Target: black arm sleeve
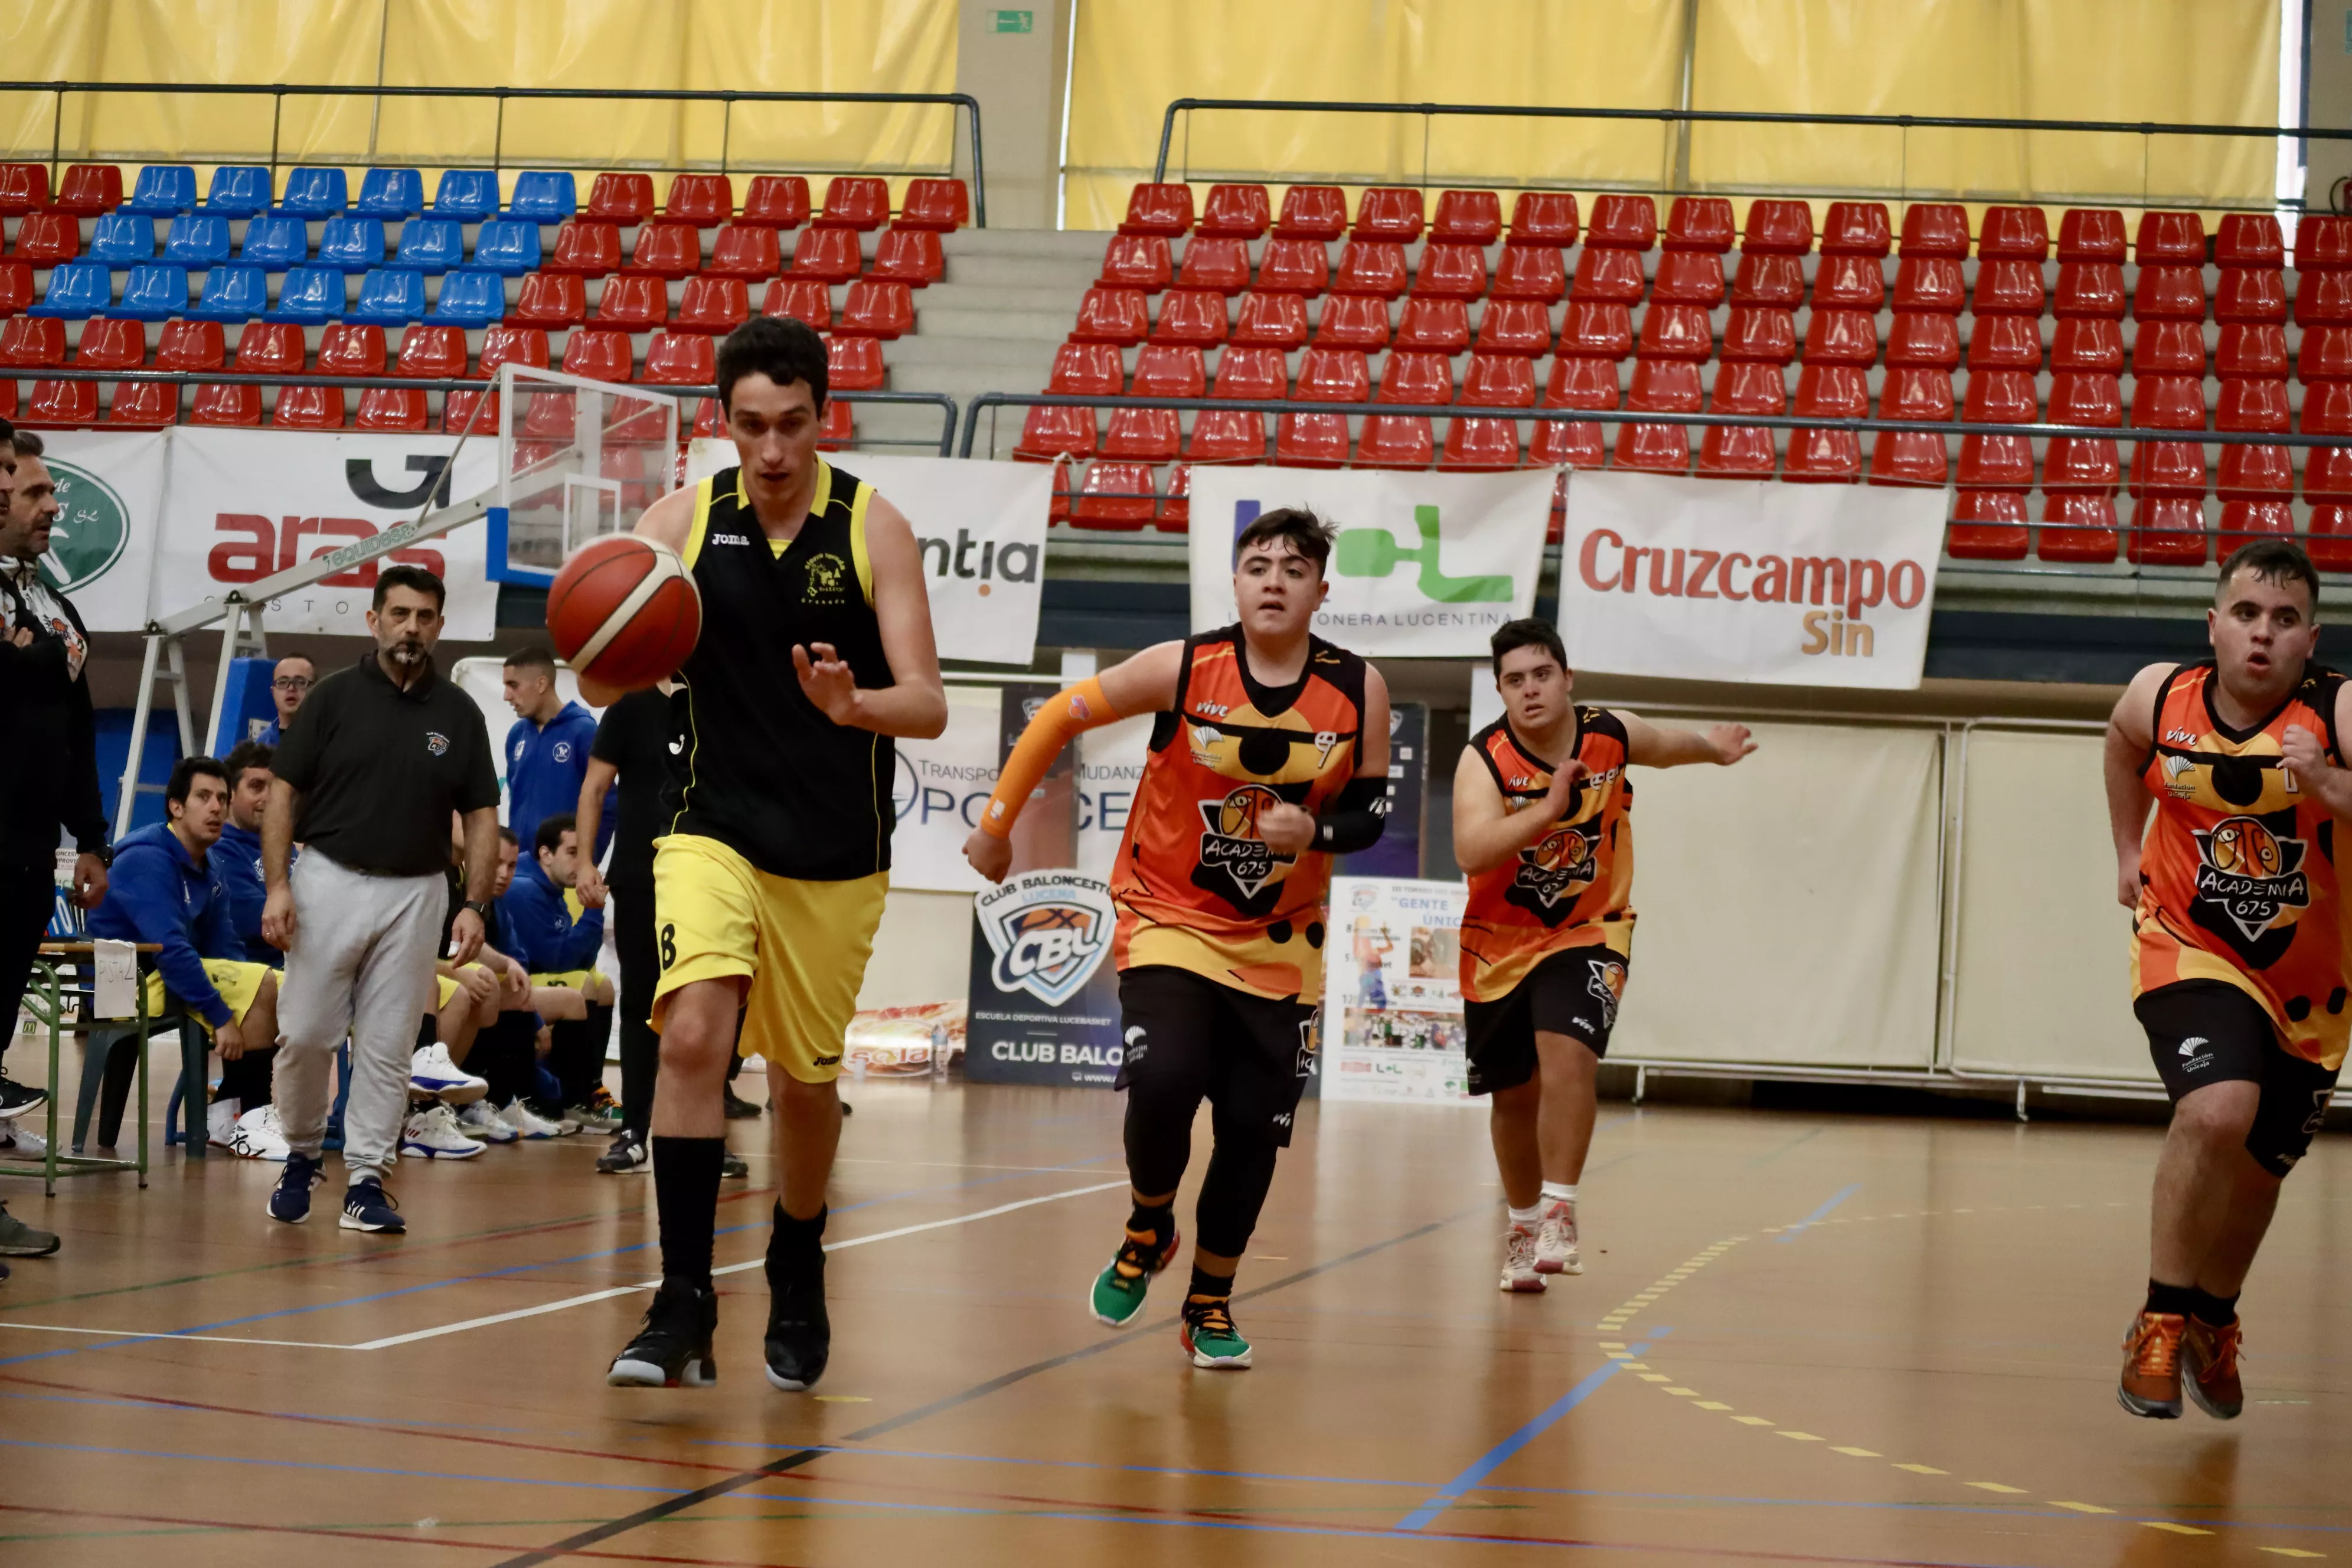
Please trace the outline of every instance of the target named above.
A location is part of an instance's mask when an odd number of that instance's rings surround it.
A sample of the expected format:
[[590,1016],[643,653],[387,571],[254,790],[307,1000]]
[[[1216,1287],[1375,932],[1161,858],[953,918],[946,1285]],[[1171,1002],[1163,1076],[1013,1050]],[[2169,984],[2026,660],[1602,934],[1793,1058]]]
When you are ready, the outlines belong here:
[[1314,849],[1337,854],[1353,853],[1371,847],[1382,837],[1389,808],[1389,785],[1385,779],[1357,776],[1345,784],[1329,809],[1318,814]]

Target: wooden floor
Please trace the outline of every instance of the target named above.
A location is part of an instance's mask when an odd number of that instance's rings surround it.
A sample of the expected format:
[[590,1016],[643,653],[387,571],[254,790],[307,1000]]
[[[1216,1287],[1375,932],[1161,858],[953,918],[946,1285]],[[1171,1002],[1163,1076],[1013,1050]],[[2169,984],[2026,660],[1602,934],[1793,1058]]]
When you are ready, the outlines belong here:
[[601,1373],[635,1322],[655,1263],[648,1181],[594,1175],[595,1141],[504,1148],[463,1165],[404,1163],[396,1187],[413,1228],[402,1241],[267,1221],[262,1200],[278,1168],[227,1159],[163,1167],[144,1194],[121,1177],[0,1185],[16,1214],[65,1234],[60,1256],[22,1261],[0,1294],[0,1563],[88,1565],[525,1563],[562,1560],[763,1564],[1480,1564],[1507,1562],[2215,1564],[2352,1556],[2352,1144],[2325,1136],[2293,1181],[2246,1296],[2248,1410],[2238,1423],[2135,1421],[2114,1403],[2118,1342],[2141,1289],[2154,1128],[1606,1106],[1583,1195],[1587,1273],[1533,1298],[1496,1291],[1499,1211],[1481,1114],[1433,1109],[1310,1105],[1244,1268],[1236,1316],[1257,1350],[1253,1372],[1197,1373],[1177,1350],[1171,1276],[1136,1330],[1097,1327],[1084,1297],[1124,1217],[1117,1097],[1099,1091],[861,1084],[834,1194],[834,1363],[815,1397],[772,1393],[760,1375],[764,1124],[735,1124],[754,1172],[722,1205],[720,1386],[708,1391],[614,1391]]

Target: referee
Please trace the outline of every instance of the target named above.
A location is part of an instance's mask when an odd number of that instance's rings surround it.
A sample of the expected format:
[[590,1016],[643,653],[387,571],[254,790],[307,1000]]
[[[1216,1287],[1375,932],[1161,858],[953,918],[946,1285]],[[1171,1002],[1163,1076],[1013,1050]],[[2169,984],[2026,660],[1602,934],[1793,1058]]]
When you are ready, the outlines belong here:
[[[266,938],[288,953],[274,1098],[290,1152],[268,1212],[287,1224],[307,1218],[329,1111],[333,1053],[348,1034],[353,1049],[343,1154],[348,1179],[340,1224],[344,1229],[399,1233],[406,1227],[383,1184],[395,1160],[410,1089],[410,1064],[419,1016],[431,1009],[446,900],[451,812],[464,814],[467,901],[449,924],[453,963],[466,964],[483,944],[499,839],[498,789],[483,714],[462,689],[436,676],[432,655],[444,624],[445,589],[438,576],[415,565],[394,565],[380,573],[367,622],[377,649],[352,668],[330,675],[309,694],[278,751],[263,825]],[[298,839],[306,848],[289,878],[289,850]]]

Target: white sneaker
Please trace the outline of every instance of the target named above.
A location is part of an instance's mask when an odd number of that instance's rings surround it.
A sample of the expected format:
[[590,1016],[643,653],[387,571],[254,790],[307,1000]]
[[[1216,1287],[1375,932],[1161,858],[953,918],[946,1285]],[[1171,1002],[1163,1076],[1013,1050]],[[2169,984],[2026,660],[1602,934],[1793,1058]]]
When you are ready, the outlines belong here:
[[437,1042],[415,1051],[412,1060],[411,1087],[417,1093],[436,1097],[449,1105],[463,1105],[481,1099],[488,1089],[487,1080],[468,1074],[454,1063],[446,1044]]
[[505,1122],[495,1109],[485,1100],[478,1100],[468,1104],[456,1113],[456,1123],[460,1133],[467,1138],[488,1143],[505,1143],[517,1141],[519,1133]]
[[497,1113],[513,1133],[525,1140],[542,1140],[563,1136],[566,1130],[562,1125],[541,1117],[532,1110],[519,1097]]
[[457,1129],[455,1114],[446,1104],[436,1105],[408,1118],[404,1129],[401,1150],[404,1154],[431,1159],[445,1158],[462,1159],[478,1156],[484,1145],[464,1136]]
[[241,1101],[232,1100],[213,1102],[208,1108],[208,1144],[227,1149],[232,1147],[235,1129],[242,1112]]
[[242,1115],[236,1121],[226,1146],[241,1157],[280,1163],[287,1161],[290,1147],[284,1134],[274,1103],[262,1106]]
[[6,1152],[20,1157],[38,1159],[46,1156],[48,1146],[42,1136],[12,1122],[0,1121],[0,1152]]
[[1567,1199],[1552,1201],[1545,1209],[1536,1240],[1535,1267],[1540,1273],[1579,1275],[1582,1272],[1579,1250],[1579,1237],[1574,1204]]
[[1537,1263],[1537,1230],[1514,1222],[1506,1232],[1506,1259],[1498,1288],[1507,1292],[1540,1293],[1547,1289],[1547,1284]]

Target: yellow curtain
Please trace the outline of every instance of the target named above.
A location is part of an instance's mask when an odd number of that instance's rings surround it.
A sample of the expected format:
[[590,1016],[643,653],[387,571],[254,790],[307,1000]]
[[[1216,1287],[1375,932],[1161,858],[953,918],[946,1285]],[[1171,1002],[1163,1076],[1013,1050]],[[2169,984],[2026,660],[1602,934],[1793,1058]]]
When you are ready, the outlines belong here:
[[[1698,0],[1692,105],[1699,109],[2273,125],[2278,107],[2279,0]],[[2000,201],[2031,195],[2158,203],[2267,203],[2273,195],[2275,155],[2272,140],[1951,130],[1728,125],[1694,128],[1689,173],[1697,187],[1737,190],[1775,187]]]
[[[1680,66],[1682,0],[1359,0],[1269,6],[1263,0],[1078,0],[1067,134],[1066,226],[1116,227],[1133,184],[1150,177],[1165,104],[1179,96],[1660,108],[1674,104]],[[1225,175],[1365,184],[1655,183],[1663,171],[1666,140],[1654,123],[1204,110],[1179,120],[1171,175],[1203,184]]]

